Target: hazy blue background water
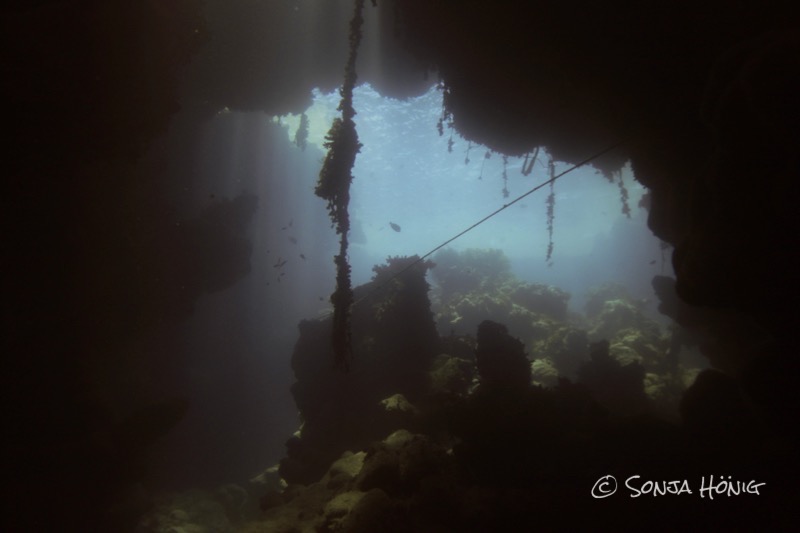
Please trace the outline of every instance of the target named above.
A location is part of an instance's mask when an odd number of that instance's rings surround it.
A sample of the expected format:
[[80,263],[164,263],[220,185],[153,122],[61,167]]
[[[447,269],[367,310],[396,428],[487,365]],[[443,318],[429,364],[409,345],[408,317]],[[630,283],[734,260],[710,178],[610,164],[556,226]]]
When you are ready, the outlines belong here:
[[[363,146],[355,162],[350,209],[352,224],[350,255],[355,285],[369,280],[372,266],[391,255],[423,255],[492,212],[548,179],[549,154],[542,150],[530,175],[522,175],[523,158],[508,157],[505,167],[509,197],[504,197],[503,156],[466,140],[447,128],[441,136],[436,128],[442,109],[442,93],[433,87],[427,93],[404,102],[384,97],[365,84],[355,90],[356,125]],[[622,282],[638,298],[651,298],[650,280],[654,274],[671,274],[671,268],[656,239],[646,227],[646,212],[637,205],[645,189],[635,181],[629,168],[623,168],[622,177],[629,194],[630,218],[623,216],[618,183],[611,183],[590,166],[583,166],[560,178],[555,185],[556,200],[553,238],[554,249],[549,267],[546,258],[548,240],[546,212],[547,187],[526,197],[449,245],[458,250],[469,248],[500,248],[510,259],[514,274],[521,279],[557,285],[573,294],[572,307],[580,310],[587,288],[606,281]],[[310,122],[309,142],[321,146],[340,99],[338,92],[323,94],[316,91],[314,104],[307,112]],[[299,117],[282,117],[290,138],[299,126]],[[557,175],[572,166],[556,161],[555,168]],[[388,225],[391,221],[402,228],[398,233]]]

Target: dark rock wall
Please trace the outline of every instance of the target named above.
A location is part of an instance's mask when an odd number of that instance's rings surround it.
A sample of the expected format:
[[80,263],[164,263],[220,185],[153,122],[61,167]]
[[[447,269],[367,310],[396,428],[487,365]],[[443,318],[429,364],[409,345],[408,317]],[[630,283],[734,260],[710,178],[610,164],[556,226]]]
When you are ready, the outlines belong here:
[[417,56],[439,71],[445,87],[445,105],[455,127],[464,135],[506,153],[521,154],[541,144],[557,158],[575,163],[620,140],[625,144],[595,163],[608,172],[630,157],[638,179],[653,191],[649,227],[660,237],[676,246],[673,262],[678,276],[678,294],[692,304],[731,307],[746,311],[777,334],[795,317],[786,314],[786,289],[794,289],[795,257],[785,253],[787,238],[797,231],[797,220],[791,214],[798,197],[798,131],[790,118],[796,114],[800,74],[798,20],[783,2],[732,4],[728,2],[584,3],[578,6],[556,2],[431,2],[421,1],[398,2],[404,40]]

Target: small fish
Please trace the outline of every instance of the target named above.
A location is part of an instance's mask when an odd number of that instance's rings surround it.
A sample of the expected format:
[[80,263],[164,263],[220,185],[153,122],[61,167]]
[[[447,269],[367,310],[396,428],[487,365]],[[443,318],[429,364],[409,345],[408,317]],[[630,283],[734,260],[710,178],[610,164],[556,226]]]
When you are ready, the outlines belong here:
[[396,232],[400,232],[401,231],[401,227],[397,224],[392,222],[389,222],[390,227]]
[[319,296],[319,300],[322,301],[324,300],[324,297],[323,296]]
[[299,253],[299,257],[305,261],[306,259],[305,255],[301,253],[300,255]]
[[298,242],[296,238],[292,236],[291,236],[287,239],[293,244],[297,244],[297,242]]
[[656,260],[652,260],[648,263],[651,265],[655,265],[656,264]]
[[278,259],[278,262],[274,265],[272,266],[275,268],[280,268],[284,266],[286,264],[287,260],[281,260],[280,256]]
[[291,218],[288,224],[288,227],[292,227],[293,222],[293,218],[292,220]]

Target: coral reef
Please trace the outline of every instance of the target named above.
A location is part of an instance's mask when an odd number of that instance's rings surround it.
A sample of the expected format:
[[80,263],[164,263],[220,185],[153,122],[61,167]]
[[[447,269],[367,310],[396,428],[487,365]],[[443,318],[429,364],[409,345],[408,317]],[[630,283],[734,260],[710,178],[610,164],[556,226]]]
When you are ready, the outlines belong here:
[[494,288],[511,278],[510,262],[500,249],[468,249],[462,252],[449,248],[444,248],[433,257],[437,267],[432,271],[432,277],[440,291],[442,300],[448,300],[456,294],[464,294],[483,288]]
[[[751,453],[756,442],[750,436],[749,414],[730,379],[702,373],[693,385],[699,369],[679,367],[678,372],[663,364],[667,344],[658,327],[616,286],[594,290],[587,331],[552,315],[565,317],[565,293],[526,287],[506,273],[487,283],[481,276],[466,277],[471,291],[483,291],[486,299],[506,301],[538,327],[540,336],[531,355],[504,324],[484,318],[470,335],[428,336],[428,355],[422,359],[397,348],[404,321],[422,317],[423,332],[433,328],[424,276],[430,265],[413,258],[390,258],[387,265],[379,266],[371,284],[357,289],[366,303],[357,305],[354,323],[359,354],[350,374],[332,373],[326,357],[325,321],[303,322],[293,361],[298,379],[294,390],[305,424],[287,444],[287,455],[279,470],[289,486],[262,496],[263,515],[241,527],[244,532],[280,531],[469,531],[510,530],[533,527],[535,523],[559,524],[564,517],[558,502],[570,501],[583,510],[587,492],[602,471],[647,472],[659,476],[705,472],[709,460],[729,460]],[[625,498],[572,520],[570,527],[587,528],[599,520],[621,527]],[[650,509],[661,523],[675,526],[679,519],[667,508]],[[399,360],[411,365],[420,380],[403,381]],[[691,385],[680,406],[683,426],[676,415],[679,394]],[[512,305],[508,287],[523,287]],[[611,338],[589,344],[592,335],[610,334]],[[455,255],[449,256],[451,271],[460,275]],[[455,283],[450,298],[462,298]]]
[[602,309],[592,320],[592,326],[589,331],[590,340],[613,339],[625,329],[633,328],[652,338],[660,338],[660,329],[657,323],[647,318],[635,304],[628,300],[616,299],[604,301]]
[[632,301],[632,300],[625,286],[616,282],[607,282],[591,288],[587,291],[585,298],[584,310],[586,315],[589,319],[595,318],[603,309],[605,302],[612,300]]
[[623,368],[641,368],[644,372],[631,372],[630,380],[634,374],[641,377],[643,389],[648,397],[664,413],[674,414],[682,393],[700,370],[701,361],[687,359],[679,360],[675,342],[691,342],[677,337],[673,329],[666,334],[662,333],[661,327],[644,313],[642,302],[632,299],[623,285],[615,283],[607,283],[589,290],[586,300],[586,312],[590,327],[588,335],[590,341],[609,341],[608,354]]
[[502,323],[511,335],[522,340],[531,360],[536,360],[531,367],[535,375],[532,383],[552,387],[556,386],[559,377],[576,379],[581,365],[589,360],[589,342],[608,341],[610,356],[623,368],[635,364],[645,372],[633,372],[630,376],[639,376],[642,388],[661,410],[675,414],[680,394],[698,371],[699,361],[677,361],[672,347],[676,338],[662,333],[661,326],[645,314],[645,301],[633,299],[623,285],[610,282],[591,288],[586,295],[585,318],[569,313],[568,304],[570,295],[558,288],[540,284],[521,282],[512,275],[507,260],[500,251],[471,249],[463,252],[446,249],[435,256],[437,266],[432,271],[436,287],[433,299],[439,331],[452,335],[470,335],[486,318]]
[[480,323],[487,318],[501,322],[507,326],[512,334],[522,339],[530,350],[534,343],[547,337],[557,322],[567,320],[569,294],[555,287],[539,284],[521,282],[512,275],[508,260],[500,250],[490,249],[470,249],[460,252],[445,248],[434,257],[437,266],[432,271],[436,287],[434,300],[439,331],[457,334],[472,334]]
[[570,295],[566,292],[556,287],[534,283],[519,283],[511,284],[511,289],[509,292],[509,297],[512,302],[534,313],[544,315],[556,321],[567,321],[567,314],[568,302]]
[[547,359],[560,376],[574,378],[578,369],[582,363],[588,359],[588,351],[589,341],[587,332],[574,326],[561,326],[553,331],[547,338],[535,345],[535,353]]

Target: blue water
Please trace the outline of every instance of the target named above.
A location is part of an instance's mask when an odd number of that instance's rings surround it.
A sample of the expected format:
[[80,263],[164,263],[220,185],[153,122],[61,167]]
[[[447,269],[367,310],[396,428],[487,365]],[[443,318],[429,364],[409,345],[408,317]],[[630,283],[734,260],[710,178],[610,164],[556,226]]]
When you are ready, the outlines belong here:
[[[370,280],[372,266],[394,255],[424,255],[481,219],[550,178],[547,167],[550,156],[542,149],[530,175],[522,175],[523,158],[510,156],[505,162],[506,183],[503,179],[504,166],[503,155],[466,140],[445,126],[443,136],[436,129],[442,108],[442,93],[434,87],[421,96],[402,101],[384,97],[365,84],[355,89],[356,124],[362,147],[353,170],[350,211],[352,225],[350,254],[354,286]],[[548,243],[546,201],[550,187],[545,187],[509,207],[449,245],[454,249],[499,248],[510,258],[514,275],[524,280],[556,285],[572,293],[572,308],[581,309],[585,290],[606,280],[624,283],[635,298],[652,298],[649,282],[654,274],[671,274],[669,261],[646,226],[646,212],[637,205],[645,190],[634,178],[628,166],[622,169],[622,178],[629,195],[632,218],[623,215],[618,183],[612,183],[588,164],[565,175],[555,183],[554,251],[549,263],[546,259]],[[309,110],[310,126],[309,143],[320,145],[335,115],[340,98],[338,91],[325,94],[315,90],[313,106]],[[556,175],[573,166],[555,161]],[[297,122],[287,121],[287,134],[293,138]],[[390,222],[402,228],[395,232]]]

